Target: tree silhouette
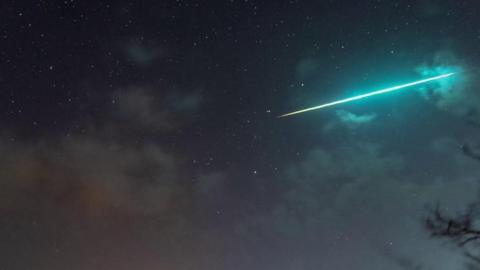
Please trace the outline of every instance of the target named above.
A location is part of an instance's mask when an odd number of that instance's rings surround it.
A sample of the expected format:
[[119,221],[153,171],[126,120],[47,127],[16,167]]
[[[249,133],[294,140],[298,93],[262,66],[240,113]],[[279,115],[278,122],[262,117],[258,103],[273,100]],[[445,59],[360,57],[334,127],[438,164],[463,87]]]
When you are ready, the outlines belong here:
[[[447,214],[438,206],[434,209],[430,211],[424,222],[425,227],[432,237],[445,239],[455,244],[455,246],[459,248],[469,260],[467,264],[467,269],[474,270],[480,270],[480,224],[476,223],[478,216],[477,212],[480,212],[480,201],[468,205],[462,213],[453,216]],[[480,152],[477,147],[474,148],[468,145],[463,145],[462,150],[465,155],[475,160],[480,161]]]

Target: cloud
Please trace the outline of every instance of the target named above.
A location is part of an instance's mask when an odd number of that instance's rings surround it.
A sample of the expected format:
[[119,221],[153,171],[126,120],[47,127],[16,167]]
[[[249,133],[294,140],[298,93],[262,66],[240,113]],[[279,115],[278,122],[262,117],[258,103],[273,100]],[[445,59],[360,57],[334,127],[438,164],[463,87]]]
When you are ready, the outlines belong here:
[[457,72],[454,76],[448,78],[427,86],[421,88],[422,95],[425,99],[433,102],[440,109],[461,116],[472,118],[479,122],[480,102],[480,93],[477,88],[478,86],[478,80],[473,77],[469,71],[474,68],[468,66],[467,62],[461,60],[452,53],[447,51],[436,52],[431,61],[419,65],[415,70],[423,76],[433,76],[444,73],[451,72]]
[[355,128],[361,125],[367,124],[371,122],[376,119],[377,115],[373,113],[367,114],[358,115],[345,110],[337,110],[336,113],[337,117],[341,123],[345,124],[346,125],[351,128]]
[[182,95],[178,95],[178,94],[170,97],[170,101],[172,109],[178,112],[190,113],[195,111],[198,110],[203,100],[201,95],[198,93],[189,93]]
[[426,17],[432,17],[440,15],[445,13],[445,7],[443,7],[441,2],[432,0],[420,0],[418,4],[419,14]]
[[166,103],[166,99],[161,99],[150,89],[142,87],[132,87],[121,91],[117,91],[112,94],[112,117],[110,120],[113,122],[123,121],[125,125],[129,125],[134,127],[147,128],[168,129],[172,127],[171,115],[168,111],[168,107]]
[[212,172],[214,173],[203,174],[199,175],[196,181],[195,189],[201,194],[205,196],[213,198],[220,198],[225,191],[225,184],[229,177],[223,172]]
[[461,144],[455,140],[449,137],[439,137],[441,138],[434,139],[431,144],[431,146],[432,150],[438,153],[443,154],[451,154],[453,149],[455,149],[458,153],[458,151],[461,147]]
[[296,70],[296,75],[298,79],[303,80],[307,79],[313,76],[318,75],[321,69],[321,66],[319,62],[313,58],[305,58],[301,60],[297,63]]
[[340,128],[346,128],[350,131],[354,131],[360,128],[372,123],[377,118],[377,114],[373,113],[357,114],[344,110],[338,110],[334,113],[336,113],[336,118],[326,123],[323,127],[323,131],[327,133],[331,132]]
[[[170,135],[173,127],[184,124],[176,115],[169,98],[165,98],[147,87],[135,86],[117,91],[109,97],[113,100],[95,119],[87,118],[77,121],[78,125],[86,127],[84,131],[61,137],[54,133],[28,140],[16,139],[12,131],[3,131],[0,140],[0,213],[4,218],[0,225],[5,253],[1,264],[10,269],[19,269],[36,265],[38,269],[64,269],[68,264],[73,269],[131,269],[139,266],[146,269],[161,268],[191,269],[193,264],[199,269],[209,269],[216,263],[203,260],[213,253],[221,254],[222,238],[212,239],[220,233],[216,228],[206,227],[213,222],[205,213],[216,213],[208,207],[221,202],[225,175],[217,172],[193,173],[185,163],[187,153],[171,150],[170,144],[165,144],[159,135]],[[198,179],[199,183],[192,183],[190,179]],[[27,260],[19,260],[18,254],[22,256]]]
[[197,92],[193,92],[166,94],[152,87],[138,86],[134,86],[113,92],[111,95],[112,104],[110,109],[109,122],[110,128],[116,130],[128,129],[130,131],[134,129],[141,129],[148,132],[157,131],[169,131],[187,122],[188,118],[192,116],[192,112],[198,111],[203,100],[201,95]]
[[139,139],[152,132],[168,133],[173,125],[172,114],[168,109],[168,104],[144,87],[132,87],[112,93],[112,103],[98,120],[86,119],[80,125],[87,127],[85,132],[62,138],[40,138],[36,140],[25,141],[19,140],[15,141],[7,140],[8,136],[0,136],[0,178],[2,179],[0,191],[0,211],[16,210],[44,204],[55,209],[59,207],[71,208],[87,215],[108,215],[112,214],[129,215],[163,213],[171,209],[171,200],[185,190],[180,185],[181,179],[185,177],[185,172],[181,168],[181,157],[166,150],[163,144],[147,140],[137,144]]
[[[318,261],[325,261],[324,268],[347,269],[394,269],[392,258],[383,254],[393,253],[421,264],[434,266],[434,269],[449,269],[461,260],[461,256],[441,247],[435,242],[428,239],[427,233],[422,230],[421,219],[425,213],[425,205],[437,202],[450,209],[458,209],[475,198],[477,192],[469,187],[476,181],[477,168],[472,168],[460,178],[450,179],[436,175],[429,175],[430,179],[424,179],[425,175],[407,169],[412,165],[404,157],[386,150],[377,143],[350,141],[336,148],[314,148],[303,160],[288,167],[285,173],[283,199],[272,212],[271,217],[262,220],[264,226],[296,244],[296,250],[312,256],[305,255],[305,260]],[[443,260],[425,254],[425,250],[430,250],[434,254],[443,254]],[[342,260],[345,256],[349,257],[348,261]]]
[[77,210],[89,215],[117,213],[122,214],[131,214],[161,212],[169,207],[171,198],[178,189],[177,182],[179,175],[176,158],[156,145],[134,146],[98,140],[94,138],[75,137],[62,140],[54,143],[40,142],[34,143],[1,141],[0,145],[3,155],[0,159],[0,169],[2,182],[0,208],[4,210],[21,208],[43,203],[57,208],[56,204],[68,205]]
[[157,47],[141,45],[132,43],[124,47],[125,52],[129,59],[130,59],[135,63],[141,66],[148,66],[157,59],[164,56],[165,52],[161,48]]

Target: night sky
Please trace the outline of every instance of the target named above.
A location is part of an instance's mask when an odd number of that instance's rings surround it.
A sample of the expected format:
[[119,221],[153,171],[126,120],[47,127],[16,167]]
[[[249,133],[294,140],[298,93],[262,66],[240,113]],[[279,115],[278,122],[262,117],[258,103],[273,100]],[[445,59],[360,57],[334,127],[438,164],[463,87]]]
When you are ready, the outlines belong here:
[[[3,0],[0,5],[0,269],[80,270],[87,269],[254,270],[259,269],[298,270],[465,269],[462,254],[447,244],[429,237],[421,222],[431,204],[453,213],[476,198],[479,185],[480,164],[462,154],[462,145],[480,146],[480,85],[478,67],[480,60],[480,2],[471,0],[268,1],[240,0],[208,1],[78,1],[21,1]],[[457,72],[451,79],[285,118],[278,118],[280,114],[440,74],[446,71]]]

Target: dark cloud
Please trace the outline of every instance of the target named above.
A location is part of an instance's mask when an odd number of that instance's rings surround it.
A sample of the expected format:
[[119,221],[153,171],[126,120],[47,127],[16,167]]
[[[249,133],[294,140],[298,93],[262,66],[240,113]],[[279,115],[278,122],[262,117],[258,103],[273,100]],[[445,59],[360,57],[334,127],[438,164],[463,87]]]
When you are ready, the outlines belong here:
[[[82,132],[59,139],[40,138],[32,140],[13,140],[13,132],[4,131],[0,141],[0,151],[4,154],[0,158],[0,168],[2,181],[0,210],[27,208],[38,201],[52,203],[61,202],[87,214],[107,215],[112,213],[129,215],[161,213],[171,209],[172,199],[186,191],[182,183],[188,178],[188,172],[182,169],[184,157],[167,149],[168,144],[143,138],[147,135],[156,136],[167,136],[173,128],[183,125],[175,113],[175,102],[181,104],[182,110],[192,110],[198,108],[200,100],[198,95],[179,96],[173,100],[163,96],[150,87],[133,86],[111,93],[111,99],[101,120],[87,118],[78,124],[87,127]],[[200,177],[198,190],[202,192],[210,189],[220,178],[215,174]]]
[[[38,138],[27,140],[12,140],[14,132],[6,132],[0,139],[0,179],[0,214],[8,219],[2,220],[4,245],[13,246],[4,255],[12,258],[1,262],[8,269],[21,269],[22,263],[18,261],[18,256],[11,256],[6,254],[21,252],[29,257],[28,265],[35,264],[41,269],[62,268],[66,265],[71,265],[73,269],[129,269],[140,266],[150,268],[154,266],[169,267],[173,265],[179,269],[191,269],[190,264],[181,262],[180,255],[186,255],[200,264],[202,259],[190,249],[201,240],[191,238],[195,229],[190,220],[198,215],[193,213],[192,193],[210,189],[208,182],[218,182],[215,176],[201,177],[202,185],[194,188],[199,190],[193,192],[189,185],[190,173],[184,169],[184,155],[167,150],[168,145],[158,141],[142,140],[142,136],[154,128],[161,137],[170,132],[172,115],[167,103],[157,99],[155,95],[141,88],[134,88],[114,93],[104,116],[98,122],[88,118],[80,124],[89,128],[83,132],[61,138]],[[29,238],[38,239],[29,245]],[[209,246],[202,254],[215,248]],[[205,222],[196,222],[200,227]],[[134,249],[125,253],[134,245]]]
[[[447,249],[442,249],[434,242],[430,242],[419,224],[427,205],[433,202],[438,202],[451,209],[458,209],[476,196],[476,190],[468,189],[468,184],[474,181],[479,168],[469,167],[470,176],[457,179],[432,178],[428,184],[419,179],[420,175],[408,173],[405,157],[386,151],[380,144],[361,142],[350,142],[333,149],[315,148],[301,161],[289,167],[285,175],[284,201],[275,208],[270,218],[262,219],[261,223],[294,242],[302,241],[309,252],[298,246],[298,249],[311,254],[310,261],[326,260],[330,261],[323,267],[339,269],[351,269],[354,265],[359,268],[380,269],[394,267],[394,260],[384,254],[393,252],[404,258],[439,269],[448,269],[460,260],[460,256],[456,257]],[[446,260],[441,260],[434,256],[425,255],[421,250],[430,250],[434,254],[444,254]],[[349,259],[345,261],[341,259],[343,253],[348,253]],[[370,257],[368,261],[362,260],[366,256]],[[400,262],[399,266],[405,266],[405,262]],[[371,265],[375,260],[377,267]],[[313,247],[317,252],[311,251]]]
[[422,16],[431,17],[435,17],[445,13],[445,9],[440,1],[432,0],[420,0],[418,4],[419,9],[420,13]]
[[196,185],[195,186],[196,191],[203,195],[214,199],[218,199],[222,197],[227,191],[226,184],[228,180],[228,176],[223,172],[213,172],[215,173],[203,174],[198,176],[195,180]]
[[75,209],[91,214],[108,214],[112,212],[122,214],[131,214],[160,212],[169,208],[172,197],[178,190],[178,179],[180,175],[177,158],[166,152],[158,145],[147,144],[141,146],[129,145],[99,140],[92,137],[74,137],[54,142],[37,142],[33,143],[2,141],[1,146],[3,155],[0,162],[2,174],[2,203],[0,207],[5,211],[45,202],[71,205]]
[[201,94],[197,92],[198,93],[192,92],[194,93],[190,93],[183,95],[175,95],[170,97],[170,101],[174,110],[178,112],[189,113],[196,112],[201,104],[203,100]]
[[132,87],[125,90],[113,93],[112,98],[113,116],[125,121],[124,124],[143,127],[141,128],[153,128],[166,129],[170,128],[172,124],[170,119],[167,117],[171,116],[168,111],[167,102],[166,98],[160,96],[150,88],[142,87]]
[[310,79],[314,76],[318,76],[319,72],[320,71],[321,71],[322,66],[320,62],[314,58],[305,58],[301,60],[300,60],[296,68],[296,76],[297,76],[299,80],[303,80]]
[[156,60],[164,56],[165,52],[159,47],[149,46],[142,44],[131,43],[125,47],[125,51],[129,59],[130,59],[135,63],[141,66],[147,66],[152,64]]

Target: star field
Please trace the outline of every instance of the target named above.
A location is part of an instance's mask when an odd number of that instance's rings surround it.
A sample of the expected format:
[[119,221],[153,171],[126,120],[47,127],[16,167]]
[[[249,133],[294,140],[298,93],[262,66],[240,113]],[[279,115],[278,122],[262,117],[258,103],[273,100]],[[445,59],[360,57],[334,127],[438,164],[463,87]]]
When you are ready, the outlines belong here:
[[[421,269],[463,269],[463,255],[428,237],[421,224],[426,206],[438,203],[453,211],[476,199],[480,166],[461,152],[464,144],[478,145],[480,100],[477,66],[480,59],[480,4],[475,1],[404,0],[332,1],[265,1],[243,0],[207,1],[6,1],[0,4],[0,262],[0,269]],[[445,70],[462,70],[452,83],[436,83],[358,101],[289,118],[277,118],[284,113],[359,94],[425,78]]]

